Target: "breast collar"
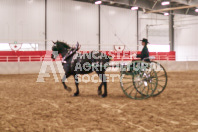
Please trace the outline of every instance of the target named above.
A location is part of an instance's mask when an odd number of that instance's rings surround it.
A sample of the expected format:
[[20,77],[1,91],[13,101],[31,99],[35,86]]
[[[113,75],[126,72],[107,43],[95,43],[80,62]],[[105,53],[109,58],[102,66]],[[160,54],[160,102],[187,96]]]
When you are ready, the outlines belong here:
[[[72,57],[71,63],[73,63],[76,58],[77,60],[77,58],[80,54],[79,53],[75,53]],[[66,56],[66,54],[62,59],[62,63],[65,64],[68,62],[65,60]]]

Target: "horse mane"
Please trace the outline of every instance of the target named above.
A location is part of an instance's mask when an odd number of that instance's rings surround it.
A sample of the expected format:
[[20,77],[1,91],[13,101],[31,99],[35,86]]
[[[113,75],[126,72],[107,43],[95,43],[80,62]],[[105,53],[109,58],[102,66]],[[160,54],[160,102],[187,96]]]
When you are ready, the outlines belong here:
[[57,46],[64,46],[64,48],[69,49],[72,47],[68,46],[70,45],[64,42],[58,41],[56,42]]

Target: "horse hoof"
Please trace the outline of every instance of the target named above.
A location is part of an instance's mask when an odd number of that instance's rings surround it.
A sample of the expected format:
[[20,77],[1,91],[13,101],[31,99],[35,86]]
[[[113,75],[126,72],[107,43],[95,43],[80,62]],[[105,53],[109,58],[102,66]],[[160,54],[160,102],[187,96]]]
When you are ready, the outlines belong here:
[[71,92],[73,90],[69,87],[68,87],[65,89],[69,92]]
[[103,98],[107,97],[107,94],[104,94],[100,96]]
[[102,93],[102,91],[100,90],[98,90],[98,95],[101,95]]
[[73,97],[77,97],[79,94],[80,93],[75,93],[74,92]]

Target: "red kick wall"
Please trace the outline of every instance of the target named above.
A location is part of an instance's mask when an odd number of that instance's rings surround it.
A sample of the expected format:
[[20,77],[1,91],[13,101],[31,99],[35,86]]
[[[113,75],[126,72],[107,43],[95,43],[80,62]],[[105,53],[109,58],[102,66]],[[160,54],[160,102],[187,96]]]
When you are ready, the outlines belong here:
[[[44,57],[45,59],[46,60],[51,60],[50,57],[51,51],[15,51],[1,51],[0,54],[0,62],[16,62],[33,61],[43,61]],[[113,57],[113,61],[129,61],[134,60],[131,55],[134,53],[140,53],[142,52],[130,51],[125,51],[121,52],[113,51],[101,51],[104,53],[108,55],[114,56]],[[173,51],[169,52],[150,52],[150,56],[155,56],[155,60],[168,60],[175,61],[175,59],[176,53]],[[82,53],[86,53],[90,51],[88,51],[79,51]],[[60,61],[60,59],[56,59],[59,61]],[[48,53],[47,55],[45,54]]]

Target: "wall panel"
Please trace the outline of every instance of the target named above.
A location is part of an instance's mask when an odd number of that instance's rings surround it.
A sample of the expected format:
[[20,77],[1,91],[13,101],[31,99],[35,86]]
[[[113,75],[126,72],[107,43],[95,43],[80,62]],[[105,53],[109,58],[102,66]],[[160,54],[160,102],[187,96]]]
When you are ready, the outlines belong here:
[[[144,14],[141,10],[139,13],[139,37],[140,39],[144,38],[148,38],[148,39],[151,44],[163,44],[168,45],[169,43],[169,18],[168,16],[164,16],[159,14]],[[142,48],[141,43],[138,44],[140,45],[139,50],[143,49]]]
[[19,43],[39,43],[43,44],[44,40],[44,19],[44,7],[45,1],[43,0],[0,0],[0,19],[1,17],[0,26],[0,43],[14,43],[12,42],[16,41]]
[[81,50],[97,50],[98,48],[98,7],[99,6],[88,3],[80,2],[69,0],[48,0],[48,23],[47,27],[48,33],[48,37],[47,35],[49,42],[48,49],[51,49],[52,42],[51,44],[50,40],[55,40],[53,41],[59,40],[64,41],[70,44],[75,45],[78,41],[81,45]]
[[175,24],[174,26],[175,30],[175,49],[177,54],[177,58],[175,58],[179,61],[198,61],[198,32],[197,34],[198,28],[198,17],[196,16],[190,16],[180,15],[176,15],[174,20]]
[[130,9],[126,9],[102,5],[101,8],[101,50],[114,50],[113,47],[113,45],[126,45],[126,50],[136,50],[137,40],[137,12],[135,11],[131,11]]

